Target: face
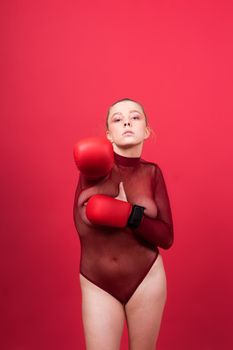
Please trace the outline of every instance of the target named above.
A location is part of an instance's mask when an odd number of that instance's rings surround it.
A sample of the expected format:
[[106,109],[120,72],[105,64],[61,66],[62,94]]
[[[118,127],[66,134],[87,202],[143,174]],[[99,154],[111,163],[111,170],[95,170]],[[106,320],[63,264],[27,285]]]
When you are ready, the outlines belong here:
[[[138,104],[132,101],[122,101],[117,103],[112,107],[111,107],[108,119],[108,129],[106,133],[107,138],[118,146],[125,147],[142,143],[148,138],[150,134],[149,129],[146,125],[146,119],[142,109]],[[127,131],[131,131],[131,133],[124,133]]]

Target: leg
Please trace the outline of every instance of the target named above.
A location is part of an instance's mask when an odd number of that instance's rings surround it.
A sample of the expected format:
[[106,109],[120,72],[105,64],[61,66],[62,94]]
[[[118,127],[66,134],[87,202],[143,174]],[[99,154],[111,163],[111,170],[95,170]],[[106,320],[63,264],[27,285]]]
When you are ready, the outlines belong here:
[[86,345],[86,350],[119,350],[124,325],[125,315],[124,306],[115,298],[100,288],[80,274],[80,282],[82,294],[82,316]]
[[159,254],[156,260],[146,276],[125,306],[126,316],[129,335],[130,350],[155,350],[164,308],[167,296],[167,284],[165,272],[163,264],[162,256]]

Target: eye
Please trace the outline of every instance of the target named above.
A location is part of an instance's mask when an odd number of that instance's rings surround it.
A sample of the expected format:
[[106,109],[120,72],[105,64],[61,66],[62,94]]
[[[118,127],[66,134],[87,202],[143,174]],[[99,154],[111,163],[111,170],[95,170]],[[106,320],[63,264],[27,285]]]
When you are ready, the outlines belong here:
[[131,116],[135,119],[140,119],[140,115],[136,114],[134,114]]
[[120,118],[116,118],[118,119],[114,119],[114,122],[116,122],[120,121]]

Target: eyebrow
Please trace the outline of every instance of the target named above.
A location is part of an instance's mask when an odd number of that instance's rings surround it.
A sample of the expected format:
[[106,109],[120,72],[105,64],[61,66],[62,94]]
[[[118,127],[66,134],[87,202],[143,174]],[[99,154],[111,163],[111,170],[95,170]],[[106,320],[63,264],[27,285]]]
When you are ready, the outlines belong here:
[[[132,113],[130,112],[138,112],[140,114],[142,113],[137,110],[131,110],[128,112]],[[115,112],[112,116],[112,117],[117,114],[123,114],[120,112]]]

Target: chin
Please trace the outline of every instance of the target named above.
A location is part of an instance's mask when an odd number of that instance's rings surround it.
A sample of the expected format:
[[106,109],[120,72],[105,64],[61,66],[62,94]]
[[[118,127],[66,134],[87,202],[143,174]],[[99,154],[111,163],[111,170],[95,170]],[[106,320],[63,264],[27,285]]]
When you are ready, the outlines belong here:
[[126,139],[121,142],[122,145],[130,144],[134,144],[138,142],[134,139],[129,139],[131,138],[127,139]]
[[119,143],[118,146],[124,148],[128,148],[134,146],[138,144],[137,142],[126,142],[122,143]]

